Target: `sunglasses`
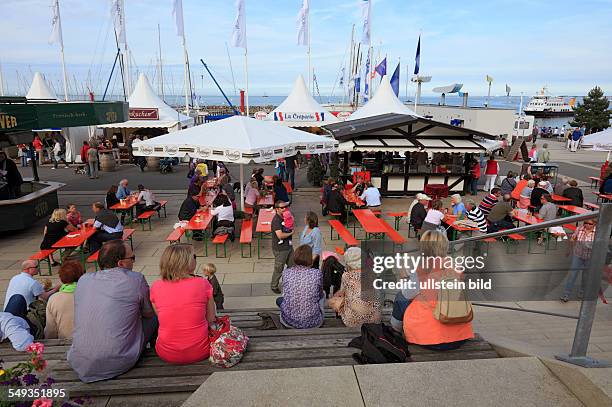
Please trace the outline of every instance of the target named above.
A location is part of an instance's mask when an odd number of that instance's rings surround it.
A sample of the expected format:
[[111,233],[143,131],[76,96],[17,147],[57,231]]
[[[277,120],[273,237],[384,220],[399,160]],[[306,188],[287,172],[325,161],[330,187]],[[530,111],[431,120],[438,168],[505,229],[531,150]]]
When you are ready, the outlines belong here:
[[125,258],[121,259],[124,260],[130,260],[135,261],[136,257],[137,256],[133,255],[132,256]]

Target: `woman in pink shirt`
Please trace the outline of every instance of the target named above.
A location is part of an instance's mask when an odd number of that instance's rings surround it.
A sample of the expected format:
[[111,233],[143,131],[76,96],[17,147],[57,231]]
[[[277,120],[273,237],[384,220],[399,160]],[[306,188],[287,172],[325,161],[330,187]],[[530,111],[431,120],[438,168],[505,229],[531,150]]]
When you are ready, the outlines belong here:
[[194,275],[196,263],[193,246],[188,244],[175,244],[166,248],[160,260],[160,274],[162,279],[154,282],[151,288],[150,297],[158,316],[159,324],[156,352],[162,360],[170,363],[185,364],[198,362],[209,357],[210,347],[208,335],[208,323],[214,321],[216,316],[215,304],[212,298],[213,290],[211,284],[204,278]]

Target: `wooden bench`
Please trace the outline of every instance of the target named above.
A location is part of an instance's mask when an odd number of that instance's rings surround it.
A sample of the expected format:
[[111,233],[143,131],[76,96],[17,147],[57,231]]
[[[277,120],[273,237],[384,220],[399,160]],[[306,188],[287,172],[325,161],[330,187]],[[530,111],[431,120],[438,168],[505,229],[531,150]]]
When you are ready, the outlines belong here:
[[161,211],[163,208],[164,214],[164,218],[167,218],[166,205],[169,202],[166,200],[161,200],[158,202],[160,206],[157,210],[158,217],[161,218]]
[[224,258],[227,257],[226,244],[227,240],[230,236],[227,234],[224,234],[220,235],[216,235],[212,240],[212,242],[215,246],[215,254],[217,258],[221,257],[218,254],[218,249],[220,245],[223,245],[224,253]]
[[[517,247],[518,247],[518,243],[527,239],[526,237],[522,235],[517,233],[512,233],[514,234],[507,235],[506,246],[506,250],[508,254],[515,253],[517,252],[515,251],[517,250],[511,251],[510,248],[514,246],[516,250]],[[530,251],[530,248],[527,250]]]
[[133,243],[133,234],[135,233],[135,229],[131,229],[129,228],[123,230],[122,240],[125,241],[129,240],[132,251],[134,250]]
[[385,232],[390,239],[394,242],[394,245],[400,245],[400,246],[407,242],[407,240],[395,229],[389,224],[381,219],[381,222],[385,228],[386,230]]
[[341,222],[337,220],[327,220],[331,227],[330,234],[331,235],[330,239],[333,240],[333,231],[336,230],[338,237],[344,241],[346,246],[358,246],[359,242]]
[[167,236],[166,241],[170,242],[169,243],[169,244],[180,243],[181,236],[182,237],[185,233],[185,229],[181,227],[179,227],[175,229]]
[[[41,250],[35,254],[29,257],[28,260],[36,260],[39,266],[42,261],[44,261],[47,263],[49,275],[50,277],[52,274],[52,265],[49,256],[53,254],[56,250],[57,249],[48,249],[44,250]],[[39,269],[39,272],[42,276],[42,274]]]
[[248,245],[249,249],[249,258],[253,257],[252,256],[252,250],[253,228],[253,223],[252,219],[243,219],[241,227],[240,241],[241,247],[241,257],[245,258],[243,251],[244,245]]
[[[45,344],[44,358],[50,362],[45,372],[56,380],[57,386],[63,388],[73,397],[86,396],[96,398],[132,395],[163,394],[170,398],[170,393],[193,392],[214,372],[220,372],[269,369],[336,366],[352,366],[357,364],[352,356],[360,350],[346,346],[352,339],[360,335],[360,329],[344,327],[331,310],[326,310],[324,323],[321,328],[309,329],[292,329],[260,330],[261,322],[258,312],[268,312],[278,314],[278,310],[258,309],[260,310],[228,312],[233,324],[243,329],[249,340],[248,348],[241,362],[230,369],[213,367],[207,360],[187,365],[175,365],[164,362],[158,357],[153,349],[146,349],[134,368],[116,378],[87,384],[80,381],[66,360],[66,353],[72,344],[70,339],[53,339],[41,341]],[[458,349],[444,352],[434,351],[415,345],[408,345],[413,363],[436,361],[480,359],[490,359],[499,357],[491,345],[477,335],[474,339],[468,341]],[[0,344],[0,357],[6,363],[25,361],[25,353],[16,351],[7,342]],[[167,403],[179,405],[185,397],[183,393],[179,403]]]
[[597,188],[600,182],[602,181],[601,178],[597,177],[596,177],[590,176],[592,177],[589,177],[591,184],[591,188]]
[[594,211],[599,210],[599,205],[593,204],[594,203],[584,202],[583,205],[586,208]]
[[394,218],[394,224],[395,230],[399,230],[400,222],[402,218],[407,216],[408,214],[408,212],[388,212],[387,215]]
[[575,232],[577,228],[577,226],[573,224],[564,224],[563,227],[564,228],[569,230],[573,232]]
[[149,226],[149,230],[151,231],[152,229],[152,225],[151,218],[155,213],[156,215],[156,211],[151,210],[143,212],[136,218],[140,221],[142,228],[143,232],[145,229],[145,221],[147,221]]
[[99,266],[98,261],[99,254],[99,250],[92,254],[87,258],[86,263],[93,263],[95,267],[95,271],[98,271]]

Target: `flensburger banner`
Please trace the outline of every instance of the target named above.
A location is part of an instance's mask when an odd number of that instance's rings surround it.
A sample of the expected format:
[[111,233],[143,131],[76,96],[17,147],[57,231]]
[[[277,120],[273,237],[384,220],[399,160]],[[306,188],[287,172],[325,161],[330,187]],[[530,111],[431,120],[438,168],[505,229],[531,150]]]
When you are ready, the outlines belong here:
[[284,121],[307,122],[321,122],[325,120],[325,112],[274,112],[274,121]]

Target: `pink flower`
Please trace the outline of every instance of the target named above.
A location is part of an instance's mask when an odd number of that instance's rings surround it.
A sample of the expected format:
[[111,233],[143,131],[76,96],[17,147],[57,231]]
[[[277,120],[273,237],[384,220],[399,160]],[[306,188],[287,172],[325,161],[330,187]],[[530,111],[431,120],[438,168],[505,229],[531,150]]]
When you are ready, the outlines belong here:
[[32,407],[52,407],[53,403],[54,402],[50,399],[44,398],[40,398],[33,401]]
[[33,365],[34,363],[35,370],[39,372],[43,371],[46,367],[47,365],[47,361],[41,358],[40,358],[37,357],[32,360]]
[[44,344],[37,342],[30,344],[26,349],[27,352],[33,352],[40,356],[44,351]]

